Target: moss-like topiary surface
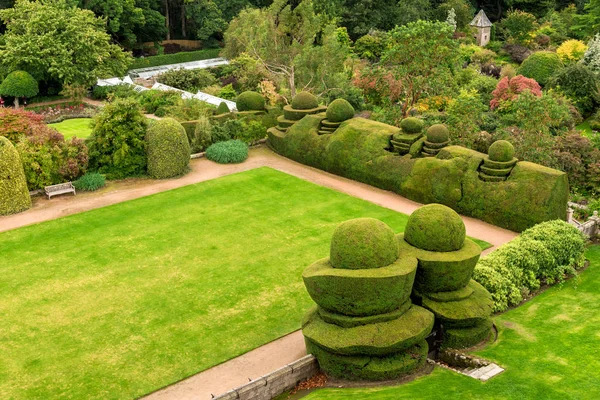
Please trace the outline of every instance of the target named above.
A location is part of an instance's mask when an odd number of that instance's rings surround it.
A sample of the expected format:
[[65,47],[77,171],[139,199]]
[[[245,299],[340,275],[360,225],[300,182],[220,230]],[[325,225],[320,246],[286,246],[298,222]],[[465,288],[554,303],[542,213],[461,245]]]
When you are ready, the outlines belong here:
[[435,124],[431,126],[427,129],[426,137],[427,135],[427,141],[438,144],[445,143],[449,141],[449,132],[446,126],[442,124]]
[[399,308],[388,313],[379,314],[368,316],[360,317],[343,315],[331,312],[319,307],[318,308],[319,315],[326,323],[333,324],[346,328],[349,328],[361,325],[391,321],[403,315],[412,305],[411,301],[409,300],[402,304]]
[[24,211],[31,207],[31,199],[28,190],[25,175],[19,154],[11,142],[5,136],[0,136],[0,215],[8,215]]
[[463,248],[457,251],[451,252],[433,252],[416,248],[408,243],[404,240],[404,234],[397,235],[400,248],[400,253],[404,255],[410,254],[418,259],[418,267],[414,287],[417,292],[424,293],[432,293],[459,290],[468,284],[471,279],[472,273],[475,266],[480,257],[481,249],[475,242],[469,239],[465,239]]
[[414,117],[407,117],[401,121],[400,126],[403,132],[409,134],[420,133],[423,129],[424,125],[424,121],[422,119]]
[[345,121],[354,117],[355,110],[351,104],[347,100],[343,99],[336,99],[330,103],[327,109],[326,113],[326,117],[328,121],[333,122],[341,122]]
[[353,269],[363,269],[378,268],[389,265],[395,261],[398,257],[398,245],[393,230],[383,222],[372,218],[360,218],[343,222],[335,230],[332,237],[330,249],[330,262],[334,268]]
[[443,339],[442,348],[448,348],[459,349],[468,348],[476,345],[489,338],[493,323],[489,318],[472,327],[466,328],[449,328],[445,329]]
[[252,91],[245,91],[238,96],[236,100],[236,106],[237,110],[241,112],[248,111],[263,111],[265,108],[265,101],[264,97],[260,94],[256,92]]
[[371,269],[353,270],[334,268],[328,259],[319,260],[305,269],[302,274],[303,279],[310,296],[321,307],[332,312],[352,316],[366,316],[394,311],[409,299],[414,282],[417,265],[416,258],[409,256],[402,256],[392,264],[383,268]]
[[297,93],[292,100],[291,105],[292,108],[298,110],[306,110],[313,109],[318,107],[318,101],[317,97],[310,93],[305,91]]
[[325,106],[319,106],[314,108],[308,109],[294,109],[291,105],[287,105],[283,107],[283,114],[286,119],[294,121],[297,121],[308,115],[323,113],[327,110]]
[[491,144],[488,150],[489,159],[492,161],[501,162],[508,162],[512,160],[514,156],[514,146],[509,142],[505,140],[499,140]]
[[326,323],[313,308],[307,316],[303,324],[303,333],[306,338],[328,351],[336,354],[349,355],[366,355],[381,356],[401,351],[422,341],[431,331],[434,321],[434,315],[429,311],[421,307],[414,305],[399,318],[390,321],[358,326],[350,328],[344,328],[337,325]]
[[440,204],[429,204],[418,209],[411,214],[407,223],[404,233],[404,239],[411,245],[420,249],[439,252],[446,252],[455,251],[461,249],[466,237],[466,228],[461,218],[455,211],[448,207]]
[[[454,291],[436,292],[432,292],[426,293],[423,295],[434,301],[441,302],[452,302],[462,300],[467,298],[473,294],[474,290],[469,283],[468,285],[460,289]],[[470,281],[473,282],[473,280]]]
[[329,352],[307,339],[306,344],[307,352],[314,355],[318,359],[320,368],[328,375],[338,378],[350,380],[359,380],[376,381],[396,379],[417,369],[425,364],[428,352],[428,346],[426,341],[421,341],[402,352],[382,357],[362,356],[347,356],[335,354]]
[[148,161],[147,166],[149,175],[154,178],[159,179],[169,178],[181,175],[187,171],[190,159],[190,148],[187,135],[183,126],[177,121],[171,118],[165,118],[153,123],[148,129],[146,135]]

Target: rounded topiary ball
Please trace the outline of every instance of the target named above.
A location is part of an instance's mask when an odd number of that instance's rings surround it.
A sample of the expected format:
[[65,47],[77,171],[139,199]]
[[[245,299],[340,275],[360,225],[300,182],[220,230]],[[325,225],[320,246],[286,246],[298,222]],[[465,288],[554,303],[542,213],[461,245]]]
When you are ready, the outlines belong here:
[[505,140],[499,140],[491,144],[488,150],[488,155],[490,160],[500,162],[504,162],[511,161],[514,156],[514,149],[513,145],[509,142]]
[[5,136],[0,136],[0,215],[7,215],[17,213],[26,210],[31,207],[31,198],[28,191],[26,179],[21,159],[18,152],[10,141]]
[[449,132],[446,126],[442,124],[435,124],[428,128],[427,133],[427,141],[433,143],[446,143],[449,139]]
[[153,123],[148,129],[146,135],[148,161],[147,166],[149,175],[154,178],[159,179],[169,178],[181,175],[187,170],[190,159],[190,148],[187,136],[184,127],[177,121],[171,118],[164,118]]
[[236,100],[236,107],[238,111],[260,111],[264,110],[265,106],[265,101],[264,97],[260,94],[256,92],[252,91],[245,91],[238,96]]
[[439,204],[429,204],[421,207],[411,214],[407,223],[404,234],[404,239],[413,246],[425,250],[439,252],[446,252],[459,250],[463,247],[466,235],[466,231],[465,226],[460,216],[452,209],[446,206]]
[[331,122],[341,122],[345,121],[354,117],[355,110],[351,104],[347,100],[343,99],[337,99],[332,101],[328,107],[326,113],[326,119]]
[[335,230],[331,241],[330,254],[330,262],[334,268],[351,269],[367,269],[384,267],[397,260],[399,253],[398,242],[392,229],[380,220],[369,218],[359,218],[343,222]]
[[412,134],[413,133],[417,133],[421,132],[424,126],[424,122],[420,119],[415,117],[408,117],[404,119],[403,119],[400,124],[401,129],[406,133]]
[[291,107],[298,110],[304,110],[313,109],[318,107],[318,101],[317,97],[312,94],[304,91],[297,94],[292,100]]

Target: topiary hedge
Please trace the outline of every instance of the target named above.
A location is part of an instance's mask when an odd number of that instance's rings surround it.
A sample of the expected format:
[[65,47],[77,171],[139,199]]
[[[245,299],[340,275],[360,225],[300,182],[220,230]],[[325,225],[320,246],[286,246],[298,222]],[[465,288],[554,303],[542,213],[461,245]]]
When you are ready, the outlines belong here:
[[[225,102],[221,102],[217,108],[216,113],[218,115],[231,112],[229,108]],[[237,107],[237,104],[236,105]]]
[[548,51],[540,51],[530,55],[521,65],[518,70],[518,74],[531,78],[538,82],[541,86],[545,86],[549,83],[551,76],[563,67],[563,64],[560,58],[556,53]]
[[434,124],[428,128],[426,134],[428,142],[439,144],[443,143],[447,143],[449,140],[449,133],[448,129],[445,125],[441,124]]
[[212,161],[222,164],[227,164],[240,163],[244,161],[248,158],[248,145],[240,140],[229,140],[227,141],[219,142],[212,145],[206,150],[206,158]]
[[146,136],[148,160],[148,174],[155,179],[164,179],[182,175],[187,171],[190,158],[190,148],[184,127],[178,122],[171,118],[165,118],[155,122],[148,128]]
[[355,110],[349,102],[344,99],[336,99],[330,103],[327,109],[326,114],[326,119],[330,122],[342,122],[346,120],[350,119],[354,117]]
[[6,137],[0,136],[0,215],[8,215],[24,211],[31,207],[31,199],[28,190],[24,172],[20,157],[17,151],[13,145]]
[[291,107],[297,110],[306,110],[313,109],[318,107],[318,99],[312,94],[308,92],[303,91],[298,93],[292,100]]
[[245,91],[238,96],[236,100],[236,104],[237,110],[241,112],[246,111],[261,111],[265,109],[265,101],[264,97],[260,94],[256,92],[252,91]]
[[18,98],[23,97],[35,97],[39,92],[38,83],[27,71],[13,71],[4,79],[0,85],[0,94],[6,96],[14,97],[16,106],[18,109]]
[[461,218],[455,211],[448,207],[440,204],[430,204],[419,208],[410,215],[404,233],[404,239],[411,245],[420,249],[437,252],[450,252],[462,249],[466,236],[466,228]]
[[513,145],[509,142],[505,140],[499,140],[491,144],[488,150],[489,159],[496,162],[508,162],[512,160],[514,156],[514,149]]
[[406,133],[417,133],[421,132],[424,126],[424,122],[422,119],[414,117],[407,117],[402,120],[400,124],[401,129]]

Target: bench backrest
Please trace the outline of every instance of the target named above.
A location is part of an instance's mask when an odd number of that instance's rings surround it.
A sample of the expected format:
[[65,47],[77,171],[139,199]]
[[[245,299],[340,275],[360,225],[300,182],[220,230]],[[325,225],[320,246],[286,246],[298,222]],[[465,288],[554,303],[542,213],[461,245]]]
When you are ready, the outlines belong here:
[[58,184],[45,187],[46,192],[51,192],[63,190],[68,189],[74,189],[74,187],[72,183],[71,182],[67,182],[67,183]]

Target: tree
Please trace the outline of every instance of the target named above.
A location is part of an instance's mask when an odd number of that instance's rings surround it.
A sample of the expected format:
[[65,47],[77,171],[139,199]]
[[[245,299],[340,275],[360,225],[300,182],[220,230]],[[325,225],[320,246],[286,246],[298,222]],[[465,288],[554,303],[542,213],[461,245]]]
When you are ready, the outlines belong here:
[[103,20],[96,18],[92,11],[79,9],[63,0],[48,0],[41,2],[26,0],[17,0],[13,9],[0,10],[0,18],[7,24],[7,30],[4,36],[4,42],[0,47],[0,59],[4,67],[10,70],[23,70],[28,72],[38,81],[56,81],[62,84],[73,84],[90,86],[100,77],[124,75],[131,61],[131,56],[121,50],[119,46],[110,43],[110,37],[104,30]]
[[92,10],[97,16],[105,18],[107,31],[111,34],[116,41],[128,47],[132,47],[137,41],[135,31],[145,24],[144,12],[139,6],[138,8],[135,0],[80,0],[78,5],[82,8]]
[[535,16],[529,13],[517,10],[508,11],[507,17],[502,20],[500,24],[500,29],[509,43],[526,44],[530,42],[532,38],[532,33],[538,26]]
[[588,46],[582,60],[582,64],[586,65],[591,71],[597,74],[600,74],[600,34],[596,34],[588,43]]
[[[190,22],[190,26],[195,32],[196,39],[205,40],[216,33],[221,33],[226,28],[227,24],[223,18],[222,13],[215,2],[211,0],[185,0],[185,18]],[[184,38],[186,35],[186,31],[182,32]]]
[[584,65],[577,63],[558,71],[551,77],[549,86],[555,88],[569,98],[578,109],[581,114],[586,117],[592,113],[600,103],[600,95],[597,77]]
[[472,20],[474,16],[474,10],[471,4],[465,0],[447,0],[439,6],[437,10],[435,10],[434,14],[439,21],[446,21],[451,10],[454,10],[456,27],[460,30],[464,30]]
[[0,95],[14,97],[14,102],[15,108],[19,108],[19,97],[33,97],[38,94],[39,90],[37,81],[28,73],[24,71],[13,71],[6,77],[0,86]]

